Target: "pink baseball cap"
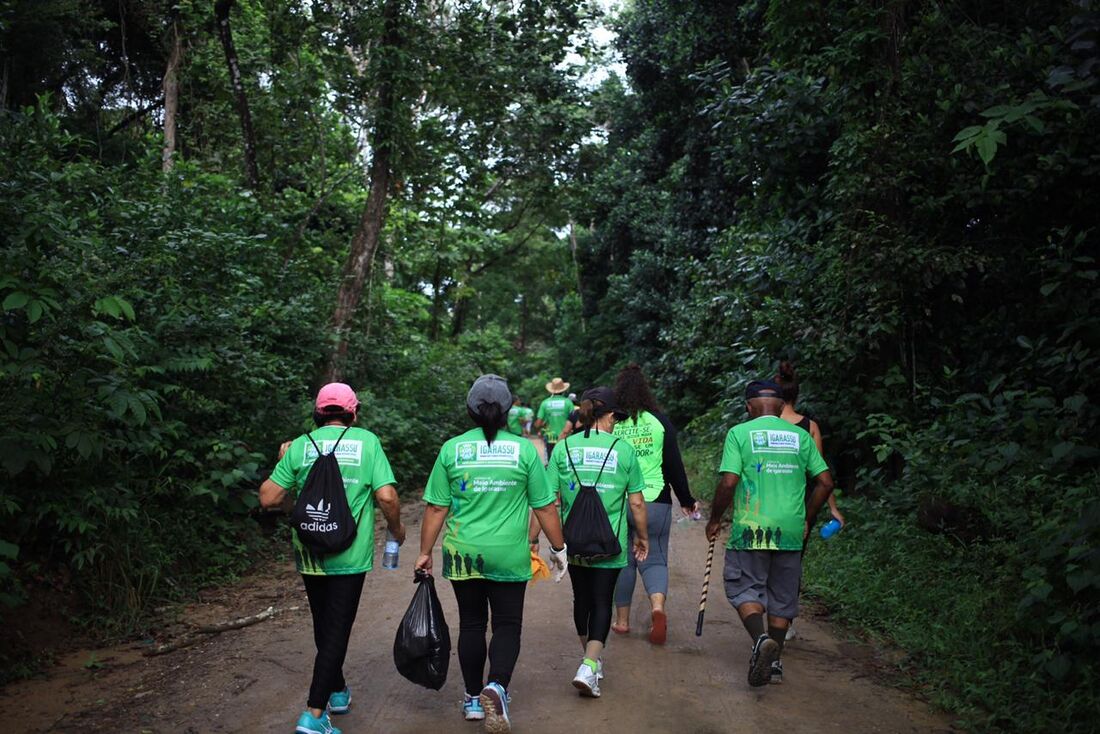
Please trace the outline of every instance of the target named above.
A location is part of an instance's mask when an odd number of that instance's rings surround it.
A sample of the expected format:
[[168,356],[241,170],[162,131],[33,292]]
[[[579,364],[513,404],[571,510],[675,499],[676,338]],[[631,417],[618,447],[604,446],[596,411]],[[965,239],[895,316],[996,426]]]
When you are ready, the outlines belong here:
[[354,390],[345,383],[330,383],[323,386],[318,392],[315,404],[316,409],[321,410],[327,407],[336,406],[352,413],[356,412],[359,404]]

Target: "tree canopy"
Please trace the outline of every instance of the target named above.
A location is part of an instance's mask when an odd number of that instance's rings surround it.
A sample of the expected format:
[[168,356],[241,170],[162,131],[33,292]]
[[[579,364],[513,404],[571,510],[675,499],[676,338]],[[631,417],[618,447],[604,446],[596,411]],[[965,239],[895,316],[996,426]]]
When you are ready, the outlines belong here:
[[[1095,705],[1100,624],[1100,536],[1097,362],[1100,337],[1097,253],[1100,96],[1100,13],[1091,2],[864,2],[632,0],[606,14],[587,0],[0,0],[0,605],[15,609],[42,574],[63,573],[117,634],[140,629],[153,602],[240,571],[257,541],[255,487],[271,468],[278,443],[309,427],[311,393],[329,378],[352,383],[364,405],[362,424],[380,435],[404,493],[417,494],[441,442],[466,425],[462,396],[478,373],[502,373],[525,402],[538,402],[544,381],[561,373],[578,387],[608,382],[624,363],[641,362],[709,483],[722,433],[742,418],[744,381],[772,375],[780,358],[795,361],[803,381],[801,406],[823,424],[828,457],[863,535],[849,555],[823,554],[863,590],[821,579],[825,601],[908,649],[916,677],[936,671],[932,694],[973,729],[1042,731],[1058,712],[1086,728]],[[963,621],[937,639],[915,621],[929,603]],[[612,49],[595,42],[595,26],[614,30]]]

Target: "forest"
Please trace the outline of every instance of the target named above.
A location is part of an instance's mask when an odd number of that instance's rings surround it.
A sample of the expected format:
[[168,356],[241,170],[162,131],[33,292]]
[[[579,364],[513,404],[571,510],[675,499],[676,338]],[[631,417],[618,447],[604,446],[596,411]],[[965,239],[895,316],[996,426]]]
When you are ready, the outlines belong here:
[[[364,424],[381,437],[404,496],[418,497],[440,444],[468,424],[461,396],[479,373],[503,374],[526,403],[537,407],[546,381],[561,374],[577,387],[608,383],[625,363],[640,362],[681,434],[695,493],[711,492],[724,431],[744,418],[743,384],[793,360],[803,381],[801,407],[820,420],[846,518],[845,540],[808,555],[807,587],[836,621],[904,652],[893,674],[972,731],[1091,731],[1100,701],[1100,287],[1100,9],[1091,1],[632,0],[608,4],[568,0],[0,0],[0,619],[15,619],[45,588],[63,588],[76,602],[73,619],[107,639],[142,634],[154,606],[236,578],[266,546],[255,490],[272,469],[279,444],[308,428],[315,388],[337,377],[358,390]],[[35,673],[35,656],[15,646],[0,651],[5,680]]]

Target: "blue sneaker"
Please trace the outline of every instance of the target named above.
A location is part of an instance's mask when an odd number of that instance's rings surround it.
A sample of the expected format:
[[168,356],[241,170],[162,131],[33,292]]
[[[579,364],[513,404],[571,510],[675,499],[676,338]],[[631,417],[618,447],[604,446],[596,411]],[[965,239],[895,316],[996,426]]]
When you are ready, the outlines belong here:
[[331,694],[328,703],[328,711],[333,714],[344,714],[348,712],[350,705],[351,696],[350,691],[350,687],[346,687],[341,691],[335,692]]
[[323,712],[321,718],[315,718],[308,709],[302,713],[297,723],[296,730],[296,734],[341,734],[341,730],[332,726],[329,716],[328,711]]
[[485,713],[481,703],[478,697],[471,696],[468,694],[464,694],[463,708],[465,721],[479,721],[485,719]]
[[483,688],[479,697],[485,716],[485,731],[489,734],[509,734],[511,730],[508,712],[508,695],[501,685],[495,682],[491,682]]

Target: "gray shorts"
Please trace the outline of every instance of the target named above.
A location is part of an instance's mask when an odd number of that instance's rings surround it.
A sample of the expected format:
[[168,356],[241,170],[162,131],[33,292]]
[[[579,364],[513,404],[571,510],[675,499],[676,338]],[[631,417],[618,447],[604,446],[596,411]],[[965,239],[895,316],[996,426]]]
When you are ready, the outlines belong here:
[[748,551],[726,549],[723,577],[726,597],[735,608],[746,603],[760,603],[769,615],[793,620],[799,613],[798,601],[801,572],[801,553],[797,551],[780,551],[760,550]]

